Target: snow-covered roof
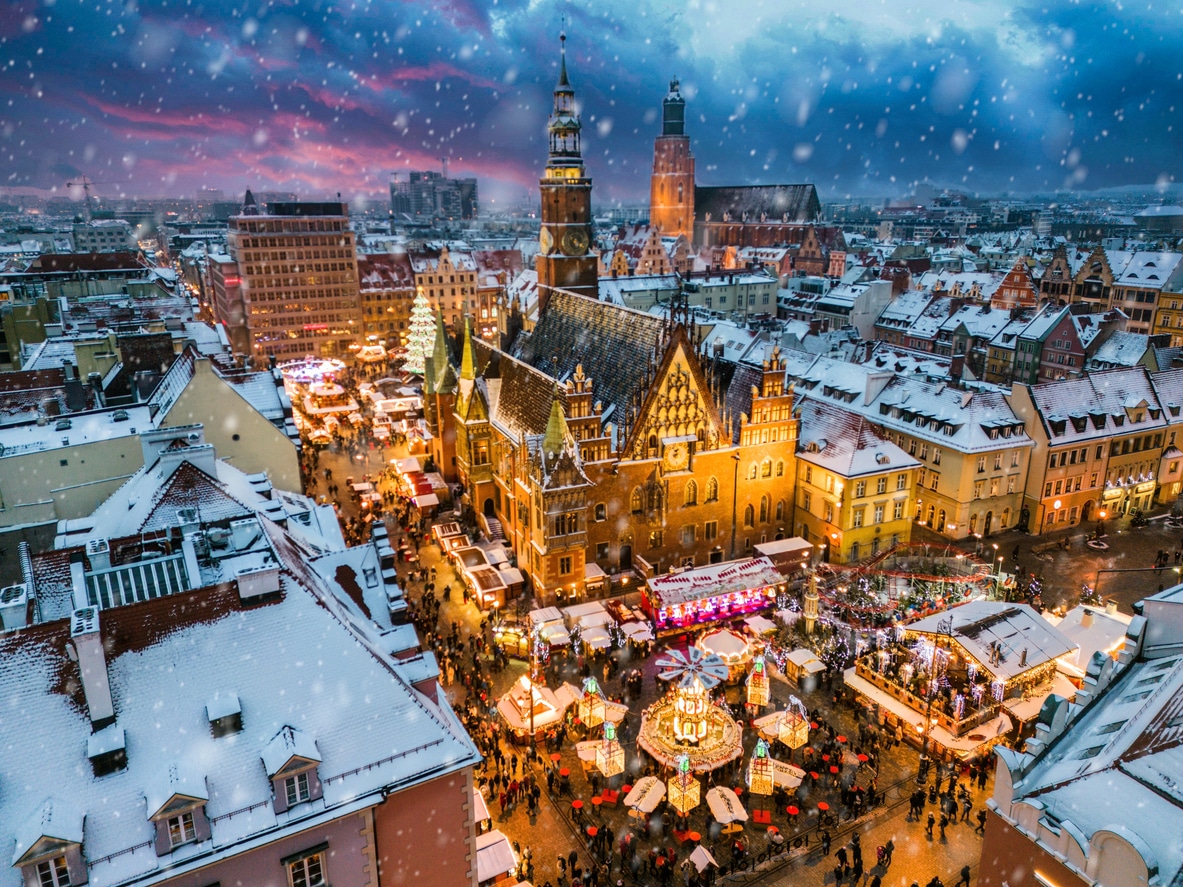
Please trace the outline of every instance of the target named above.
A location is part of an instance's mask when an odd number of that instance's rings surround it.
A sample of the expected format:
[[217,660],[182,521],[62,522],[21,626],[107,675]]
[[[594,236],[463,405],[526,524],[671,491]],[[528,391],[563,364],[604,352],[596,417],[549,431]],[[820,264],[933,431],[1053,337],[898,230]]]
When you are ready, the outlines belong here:
[[[952,619],[951,636],[980,663],[1001,679],[1009,680],[1047,663],[1074,652],[1076,648],[1072,641],[1045,620],[1030,606],[997,601],[974,601],[931,615],[906,625],[907,631],[942,635],[942,622]],[[998,650],[997,659],[992,658],[992,647]]]
[[1089,368],[1104,369],[1135,366],[1144,358],[1149,347],[1149,335],[1121,330],[1115,330],[1100,344],[1088,361]]
[[918,467],[922,464],[894,444],[881,437],[864,417],[823,401],[808,399],[801,403],[798,459],[825,469],[845,478],[854,478],[894,471],[903,471]]
[[1030,393],[1047,435],[1053,445],[1108,439],[1114,435],[1147,432],[1165,428],[1167,423],[1145,367],[1094,372],[1080,379],[1062,380],[1030,387]]
[[647,582],[650,594],[657,607],[668,607],[732,592],[781,585],[785,579],[767,557],[755,557],[743,560],[718,563],[680,572],[650,578]]
[[[79,811],[69,836],[82,837],[86,860],[110,860],[89,868],[90,887],[106,887],[139,878],[177,877],[216,858],[245,851],[261,841],[273,841],[378,803],[385,787],[416,784],[475,764],[480,756],[445,701],[435,701],[411,688],[374,633],[358,626],[280,528],[267,521],[264,531],[280,562],[280,595],[245,607],[233,583],[226,583],[104,611],[102,626],[118,725],[126,731],[127,768],[96,779],[85,753],[91,726],[78,684],[78,667],[67,655],[68,621],[54,622],[0,635],[0,697],[7,701],[0,722],[7,746],[0,762],[0,824],[22,823],[38,815],[48,795],[61,794]],[[197,766],[205,780],[213,839],[158,858],[145,798],[169,760]],[[270,783],[260,762],[266,748],[269,759],[286,751],[320,761],[318,771],[324,798],[275,814]],[[206,707],[213,694],[229,689],[241,699],[242,732],[217,738],[209,730]],[[13,858],[27,833],[0,828],[0,853]],[[0,887],[20,887],[20,871],[0,866]],[[283,727],[292,727],[292,737],[268,748]],[[160,729],[162,712],[167,712],[168,730]]]
[[294,728],[286,724],[264,748],[261,755],[264,766],[268,776],[275,776],[293,757],[312,762],[321,762],[321,758],[314,738],[300,730]]
[[1097,651],[1109,656],[1121,647],[1132,618],[1113,609],[1112,613],[1102,608],[1079,605],[1070,610],[1061,618],[1046,611],[1042,614],[1045,619],[1079,648],[1075,663],[1080,675]]

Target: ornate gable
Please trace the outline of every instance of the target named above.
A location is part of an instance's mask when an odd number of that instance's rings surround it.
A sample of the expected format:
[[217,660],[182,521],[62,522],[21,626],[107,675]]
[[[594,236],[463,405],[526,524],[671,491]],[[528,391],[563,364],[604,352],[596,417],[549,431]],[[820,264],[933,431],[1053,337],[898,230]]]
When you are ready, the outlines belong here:
[[625,458],[637,460],[665,456],[665,447],[674,443],[674,439],[681,439],[681,444],[697,439],[696,447],[701,450],[711,450],[730,439],[723,434],[723,423],[710,394],[710,387],[683,327],[679,326],[673,333],[661,364],[643,400],[623,451]]

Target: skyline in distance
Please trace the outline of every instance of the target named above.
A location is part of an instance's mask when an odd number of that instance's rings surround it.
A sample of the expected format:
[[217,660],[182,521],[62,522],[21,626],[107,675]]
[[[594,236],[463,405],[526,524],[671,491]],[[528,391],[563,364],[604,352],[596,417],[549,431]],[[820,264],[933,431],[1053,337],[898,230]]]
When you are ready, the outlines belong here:
[[239,196],[245,188],[290,190],[310,196],[340,191],[345,199],[385,192],[391,172],[448,167],[450,175],[479,177],[483,209],[509,208],[534,193],[546,159],[545,125],[559,61],[558,34],[565,15],[569,69],[583,119],[584,156],[598,204],[645,201],[662,97],[675,76],[687,101],[687,120],[701,184],[814,182],[823,200],[907,194],[916,181],[986,193],[1164,184],[1177,179],[1176,109],[1183,103],[1183,14],[1150,4],[1086,8],[1072,2],[878,2],[836,12],[792,3],[602,2],[593,8],[538,0],[372,3],[244,4],[212,0],[196,8],[177,0],[149,0],[121,5],[24,1],[0,12],[1,80],[0,130],[8,174],[0,185],[48,192],[87,174],[104,197],[190,194],[206,186]]

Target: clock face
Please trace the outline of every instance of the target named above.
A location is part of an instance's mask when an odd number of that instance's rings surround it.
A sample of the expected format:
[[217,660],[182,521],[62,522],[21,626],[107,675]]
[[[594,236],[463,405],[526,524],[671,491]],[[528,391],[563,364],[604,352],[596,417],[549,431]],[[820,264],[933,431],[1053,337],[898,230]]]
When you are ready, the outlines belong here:
[[589,244],[589,238],[587,232],[581,229],[573,229],[566,232],[563,238],[562,244],[563,250],[566,254],[574,256],[580,256],[586,254]]
[[540,250],[543,255],[549,255],[553,247],[554,243],[553,236],[548,228],[542,227],[539,240]]
[[685,470],[688,466],[688,449],[685,443],[678,443],[670,446],[665,450],[664,461],[667,470],[674,471]]

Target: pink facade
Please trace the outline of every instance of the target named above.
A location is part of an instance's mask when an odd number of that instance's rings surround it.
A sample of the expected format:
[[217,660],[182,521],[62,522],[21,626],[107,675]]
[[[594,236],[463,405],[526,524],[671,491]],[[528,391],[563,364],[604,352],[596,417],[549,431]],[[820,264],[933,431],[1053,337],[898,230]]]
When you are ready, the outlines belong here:
[[[381,887],[395,887],[399,885],[431,885],[435,887],[458,887],[476,884],[475,823],[471,807],[472,770],[465,770],[411,788],[391,797],[375,811],[377,842],[381,852],[378,865]],[[332,887],[342,887],[335,880]]]
[[376,849],[374,843],[371,808],[269,843],[254,850],[223,858],[209,866],[164,882],[171,887],[205,887],[213,882],[229,887],[248,884],[252,887],[289,887],[288,871],[282,860],[327,843],[324,859],[325,882],[336,887],[375,887],[379,883],[374,876]]

